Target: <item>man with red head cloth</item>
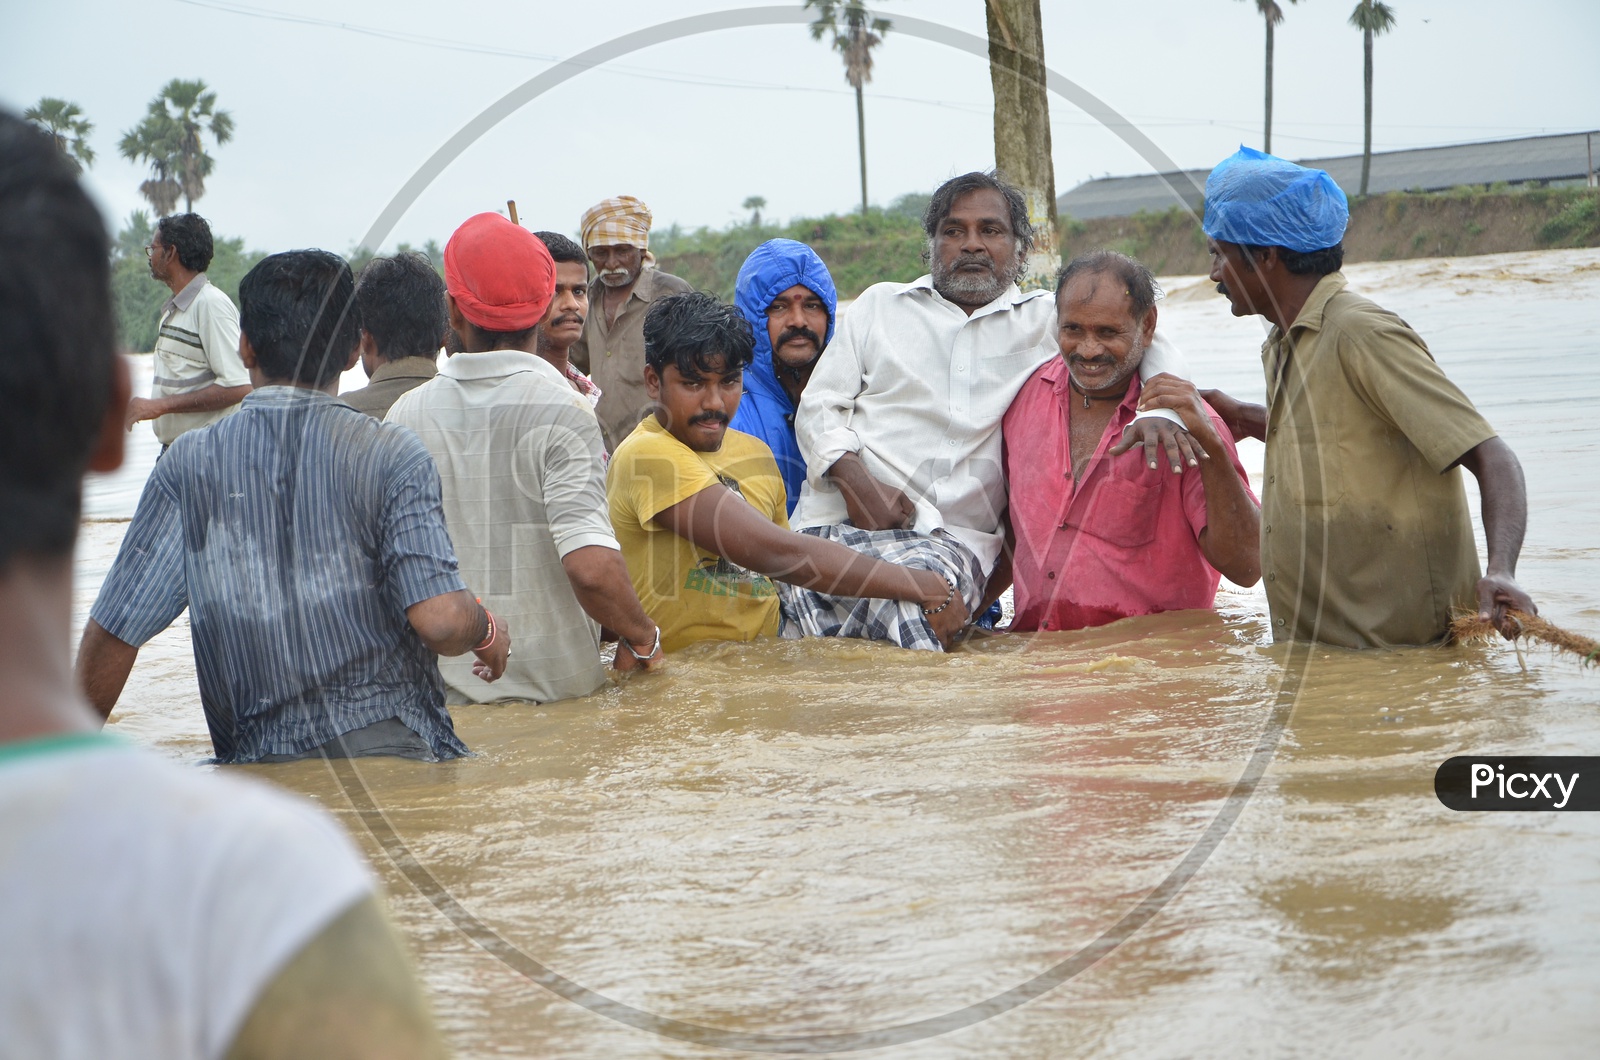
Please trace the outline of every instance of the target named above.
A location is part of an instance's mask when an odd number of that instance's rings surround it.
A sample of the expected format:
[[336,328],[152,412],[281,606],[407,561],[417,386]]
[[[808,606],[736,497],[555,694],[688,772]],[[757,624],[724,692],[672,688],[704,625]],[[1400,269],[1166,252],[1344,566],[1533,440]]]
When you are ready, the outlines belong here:
[[[468,219],[449,240],[444,255],[449,322],[464,350],[451,356],[435,378],[399,398],[386,418],[414,429],[435,459],[442,480],[445,517],[464,579],[514,638],[515,649],[495,693],[502,698],[547,702],[588,694],[605,682],[599,648],[602,625],[620,637],[615,666],[622,671],[645,666],[660,656],[659,632],[639,604],[609,522],[601,458],[603,441],[593,410],[550,363],[536,354],[536,331],[554,292],[556,273],[549,251],[533,234],[497,214],[483,213]],[[483,695],[467,666],[440,666],[453,702],[473,702]]]

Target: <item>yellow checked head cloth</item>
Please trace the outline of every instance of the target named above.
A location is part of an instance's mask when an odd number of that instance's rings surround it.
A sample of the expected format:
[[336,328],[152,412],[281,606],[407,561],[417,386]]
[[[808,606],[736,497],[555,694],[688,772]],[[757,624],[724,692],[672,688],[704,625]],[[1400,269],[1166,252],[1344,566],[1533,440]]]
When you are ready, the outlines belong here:
[[599,246],[628,245],[643,249],[647,248],[649,231],[653,218],[651,211],[641,200],[631,196],[619,196],[606,199],[585,211],[581,220],[581,234],[585,250]]

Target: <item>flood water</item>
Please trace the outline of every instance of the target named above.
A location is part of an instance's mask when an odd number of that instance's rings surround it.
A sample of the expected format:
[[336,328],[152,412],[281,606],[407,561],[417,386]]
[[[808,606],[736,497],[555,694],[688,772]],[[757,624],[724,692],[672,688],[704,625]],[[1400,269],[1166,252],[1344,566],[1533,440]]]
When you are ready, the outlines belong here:
[[[673,656],[665,674],[631,680],[578,702],[457,708],[457,728],[478,757],[444,765],[374,760],[337,774],[319,762],[247,770],[315,798],[339,815],[375,863],[453,1047],[467,1057],[728,1057],[851,1049],[882,1057],[1589,1056],[1600,1030],[1600,815],[1449,812],[1431,793],[1436,766],[1457,753],[1600,754],[1600,674],[1534,650],[1524,672],[1509,646],[1358,653],[1271,647],[1263,593],[1224,587],[1216,610],[1145,617],[1086,632],[988,637],[943,658],[851,641],[700,645]],[[1405,316],[1523,461],[1531,522],[1518,576],[1550,620],[1593,637],[1600,623],[1600,250],[1351,266],[1352,285]],[[110,728],[187,763],[209,756],[184,619],[145,648]],[[1260,322],[1234,319],[1202,279],[1171,280],[1161,322],[1188,354],[1198,383],[1261,401]],[[93,483],[79,562],[79,622],[105,574],[155,451],[143,426],[127,471]],[[1244,444],[1245,465],[1259,473],[1261,445]]]

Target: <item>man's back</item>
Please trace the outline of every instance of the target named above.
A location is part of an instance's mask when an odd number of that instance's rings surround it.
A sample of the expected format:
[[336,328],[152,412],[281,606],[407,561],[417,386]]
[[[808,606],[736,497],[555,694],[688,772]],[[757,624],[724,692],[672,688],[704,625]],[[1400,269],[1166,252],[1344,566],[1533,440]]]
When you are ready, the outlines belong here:
[[7,939],[0,956],[0,1057],[111,1057],[220,1058],[267,987],[294,956],[345,910],[372,895],[374,881],[345,836],[329,818],[263,784],[181,768],[101,734],[67,734],[0,746],[0,906],[7,910]]
[[[504,625],[516,646],[503,678],[493,687],[494,697],[545,702],[587,694],[603,684],[598,627],[578,604],[563,566],[564,555],[590,545],[617,548],[606,514],[600,430],[589,404],[544,359],[515,349],[453,355],[435,379],[401,396],[387,418],[414,430],[435,459],[442,482],[446,519],[465,581]],[[475,702],[483,697],[482,684],[471,676],[469,663],[441,659],[441,669],[456,701]]]
[[406,621],[407,606],[462,587],[440,520],[437,478],[427,452],[414,436],[343,406],[332,396],[299,388],[266,386],[247,397],[239,413],[205,430],[187,434],[157,463],[92,617],[117,639],[139,645],[189,607],[202,700],[218,759],[252,762],[265,755],[298,754],[356,728],[397,717],[443,758],[465,753],[443,709],[443,689],[435,659]]

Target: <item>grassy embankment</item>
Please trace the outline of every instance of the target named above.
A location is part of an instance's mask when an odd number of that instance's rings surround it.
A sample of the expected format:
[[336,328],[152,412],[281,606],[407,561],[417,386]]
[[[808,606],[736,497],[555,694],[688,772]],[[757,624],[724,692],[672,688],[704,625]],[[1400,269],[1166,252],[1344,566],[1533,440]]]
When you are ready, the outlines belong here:
[[[1569,188],[1520,190],[1464,188],[1437,194],[1395,193],[1354,201],[1346,241],[1349,262],[1479,254],[1580,246],[1600,246],[1600,189]],[[740,224],[718,231],[705,228],[686,233],[675,227],[652,234],[652,245],[662,269],[731,301],[739,267],[752,249],[767,239],[783,236],[811,244],[828,265],[843,298],[852,298],[873,282],[910,280],[925,272],[920,216],[926,195],[905,195],[887,210],[793,221],[786,225]],[[1180,209],[1084,222],[1067,218],[1060,225],[1065,256],[1104,246],[1138,257],[1160,275],[1202,274],[1207,269],[1205,242],[1196,219]],[[149,238],[148,221],[127,225],[114,247],[113,284],[120,331],[126,348],[147,351],[153,344],[159,309],[171,292],[150,278],[142,248]],[[218,238],[210,278],[236,301],[238,281],[263,253],[246,249],[241,239]],[[358,250],[356,264],[371,255]]]

